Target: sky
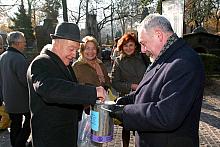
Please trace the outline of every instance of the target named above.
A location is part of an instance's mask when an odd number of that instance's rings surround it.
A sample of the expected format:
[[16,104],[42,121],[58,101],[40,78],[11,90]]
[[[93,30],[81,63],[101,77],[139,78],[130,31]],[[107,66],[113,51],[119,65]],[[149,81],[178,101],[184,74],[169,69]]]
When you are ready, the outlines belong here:
[[[67,0],[67,5],[68,9],[75,10],[73,9],[77,10],[78,9],[79,1],[80,0]],[[8,5],[10,6],[6,7],[7,8],[11,8],[10,4],[11,5],[12,5],[17,1],[19,2],[20,0],[0,0],[0,6],[3,5]],[[8,10],[7,12],[9,16],[13,16],[13,15],[18,9],[18,7],[14,6],[13,8],[9,10],[9,9]],[[2,18],[1,16],[0,23],[6,23],[7,21],[7,16],[6,18],[4,17]],[[58,21],[62,21],[61,17],[60,20],[58,17]],[[26,2],[26,0],[23,1]],[[27,6],[24,7],[27,8]],[[62,14],[62,9],[61,12]]]
[[[78,11],[78,8],[80,0],[67,0],[67,5],[68,9],[76,11]],[[0,5],[12,5],[17,1],[17,3],[19,2],[20,4],[20,0],[4,0],[0,0]],[[7,12],[9,16],[13,16],[13,15],[18,9],[17,5],[16,7],[15,5],[12,9],[7,11]],[[85,22],[81,21],[79,24],[80,29],[85,28]],[[1,17],[0,22],[0,23],[5,22],[3,23],[7,22],[6,18],[2,19]],[[58,16],[58,21],[61,22],[63,21],[62,16],[63,15],[60,15],[60,16],[59,18]],[[62,9],[59,11],[61,12],[59,13],[62,14]],[[40,24],[41,25],[43,24],[43,20]],[[27,0],[25,0],[23,1],[27,3]],[[26,10],[27,9],[27,5],[25,5]],[[106,0],[107,3],[110,0]],[[101,15],[102,15],[102,13],[97,13]],[[69,13],[68,13],[69,15],[71,14]],[[99,17],[98,15],[97,17]],[[101,17],[103,16],[99,16]],[[69,21],[71,21],[70,19]]]
[[[77,9],[79,2],[79,0],[67,0],[67,7],[70,9]],[[0,0],[0,6],[3,5],[8,5],[8,9],[9,8],[11,4],[12,5],[17,1],[19,2],[20,0]],[[10,10],[8,10],[8,13],[13,15],[13,13],[17,11],[17,7],[14,7]],[[26,0],[23,1],[26,2]],[[27,7],[26,5],[25,9]]]
[[[77,8],[78,4],[79,4],[79,0],[67,0],[67,7],[69,8],[70,6],[71,10],[73,8]],[[21,1],[19,0],[0,0],[0,5],[12,5],[17,1]],[[11,10],[12,14],[14,10],[15,12],[16,10],[18,8],[14,7],[15,8]],[[23,1],[26,2],[26,0]]]

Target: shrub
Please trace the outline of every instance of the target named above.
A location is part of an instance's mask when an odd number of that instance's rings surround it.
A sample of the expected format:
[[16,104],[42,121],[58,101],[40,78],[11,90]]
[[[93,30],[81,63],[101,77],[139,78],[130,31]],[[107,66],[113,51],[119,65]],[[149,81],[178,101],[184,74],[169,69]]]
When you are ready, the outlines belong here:
[[213,54],[209,54],[201,53],[199,54],[204,64],[206,74],[212,74],[220,72],[220,57],[217,56]]

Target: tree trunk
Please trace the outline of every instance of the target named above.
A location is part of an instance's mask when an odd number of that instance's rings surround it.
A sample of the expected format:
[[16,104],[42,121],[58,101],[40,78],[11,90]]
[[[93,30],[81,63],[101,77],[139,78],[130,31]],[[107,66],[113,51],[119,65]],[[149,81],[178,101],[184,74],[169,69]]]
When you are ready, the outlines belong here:
[[149,15],[149,12],[147,7],[143,8],[143,10],[141,16],[141,21],[143,21],[146,16]]
[[114,12],[113,8],[114,6],[112,0],[111,1],[111,40],[113,44],[114,40],[114,34],[113,21],[113,10]]
[[28,0],[28,15],[31,19],[32,13],[32,9],[31,11],[32,7],[30,0]]
[[96,15],[88,14],[86,20],[87,24],[86,22],[86,35],[91,35],[95,37],[97,40],[98,38],[98,33],[97,24]]
[[216,32],[218,32],[219,31],[218,26],[219,28],[219,22],[220,18],[217,19],[216,28]]
[[63,20],[67,22],[68,22],[68,18],[67,9],[67,4],[66,0],[62,0],[63,10]]

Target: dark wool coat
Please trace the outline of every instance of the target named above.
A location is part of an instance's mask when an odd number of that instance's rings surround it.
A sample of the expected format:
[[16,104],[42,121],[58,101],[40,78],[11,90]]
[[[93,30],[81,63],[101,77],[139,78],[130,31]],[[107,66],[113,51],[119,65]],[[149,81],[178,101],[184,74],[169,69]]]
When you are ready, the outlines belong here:
[[82,104],[95,104],[96,98],[96,88],[91,86],[80,85],[78,84],[74,73],[70,65],[68,68],[67,68],[58,56],[48,50],[44,50],[40,55],[35,58],[29,67],[27,74],[29,90],[30,98],[30,106],[32,114],[32,131],[33,141],[34,147],[77,147],[78,122],[81,118],[83,108]]
[[116,59],[112,68],[111,74],[112,78],[112,85],[115,90],[120,93],[120,96],[122,96],[131,92],[131,84],[139,84],[140,80],[141,81],[144,74],[146,70],[147,65],[145,65],[145,63],[142,57],[141,58],[141,53],[136,53],[133,55],[129,56],[121,55],[118,57]]
[[198,132],[201,107],[204,87],[204,71],[202,63],[196,52],[187,45],[183,39],[179,39],[173,43],[160,58],[155,63],[145,75],[139,85],[136,91],[128,96],[129,100],[133,100],[134,104],[125,106],[123,114],[123,122],[126,129],[137,131],[136,138],[136,143],[137,147],[199,147],[199,137]]
[[3,100],[5,104],[7,112],[10,113],[25,113],[29,112],[29,106],[28,87],[26,77],[27,67],[28,69],[28,63],[25,56],[19,51],[15,48],[9,47],[0,57],[0,80]]

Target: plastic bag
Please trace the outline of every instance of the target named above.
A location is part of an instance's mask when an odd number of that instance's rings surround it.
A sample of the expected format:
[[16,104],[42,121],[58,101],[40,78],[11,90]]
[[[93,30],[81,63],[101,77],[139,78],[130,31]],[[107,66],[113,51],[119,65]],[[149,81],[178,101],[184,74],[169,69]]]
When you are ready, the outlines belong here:
[[1,115],[0,122],[0,129],[7,129],[10,125],[11,120],[10,119],[8,114],[5,110],[5,106],[3,105],[1,106],[0,107],[0,117]]
[[77,143],[78,147],[91,147],[91,142],[90,138],[91,134],[90,116],[91,115],[87,115],[83,110],[82,119],[79,123],[78,128],[78,139]]

